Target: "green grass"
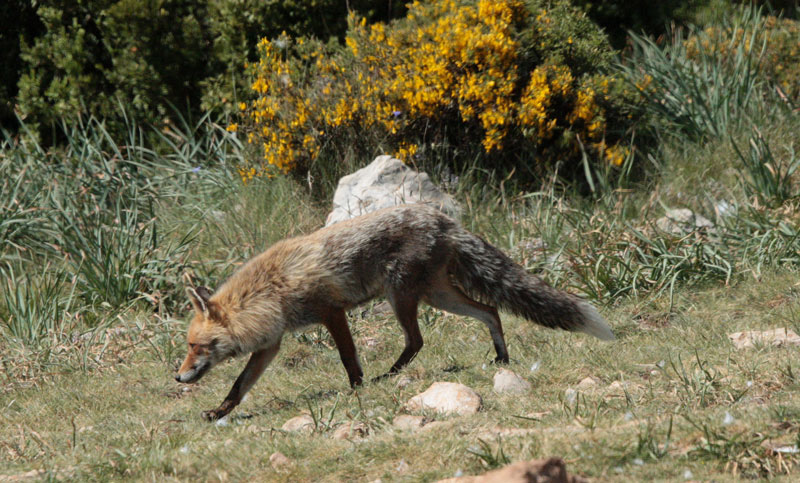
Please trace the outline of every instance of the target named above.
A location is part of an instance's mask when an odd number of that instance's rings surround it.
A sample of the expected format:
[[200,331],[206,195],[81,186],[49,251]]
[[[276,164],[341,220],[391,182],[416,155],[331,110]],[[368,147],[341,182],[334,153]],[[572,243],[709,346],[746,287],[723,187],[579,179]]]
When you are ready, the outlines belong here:
[[[499,454],[512,461],[558,455],[568,460],[570,470],[591,477],[625,480],[682,478],[687,469],[698,479],[728,479],[734,470],[742,476],[779,476],[796,467],[794,455],[773,456],[761,443],[766,440],[789,445],[798,443],[796,416],[800,411],[798,349],[762,347],[737,352],[727,339],[728,332],[784,326],[800,330],[800,304],[795,272],[779,272],[757,284],[744,282],[734,288],[716,287],[679,295],[670,316],[664,313],[666,301],[658,299],[646,304],[631,301],[605,313],[619,334],[619,341],[608,344],[577,335],[539,329],[521,320],[505,317],[512,369],[533,383],[533,392],[524,396],[495,395],[492,390],[493,365],[490,338],[480,323],[428,310],[421,317],[426,347],[403,374],[411,378],[409,386],[396,388],[397,377],[350,391],[336,352],[324,332],[313,330],[304,337],[287,337],[281,353],[225,427],[206,423],[199,414],[220,402],[244,361],[223,364],[187,392],[170,378],[182,349],[165,359],[161,349],[142,340],[155,329],[126,319],[119,324],[127,330],[108,337],[99,368],[38,376],[33,386],[15,381],[1,397],[4,475],[42,469],[55,476],[99,480],[110,478],[161,479],[245,479],[316,480],[433,479],[481,472]],[[415,433],[398,432],[390,425],[405,401],[437,380],[462,382],[482,395],[485,408],[476,415],[459,417],[428,416],[445,421],[446,429]],[[387,368],[401,348],[402,336],[393,318],[353,318],[351,322],[367,375],[374,376]],[[279,426],[305,410],[329,419],[310,435],[283,434]],[[347,420],[363,421],[371,432],[364,441],[352,442],[331,440],[332,429]],[[273,471],[267,458],[278,450],[296,463],[286,474]],[[183,324],[175,320],[164,326],[165,344],[181,344]],[[598,378],[598,385],[571,398],[564,392],[588,376]],[[527,428],[532,432],[519,436],[493,437],[498,428]],[[607,389],[615,380],[625,383],[625,390]],[[409,467],[403,472],[396,471],[403,460]],[[726,412],[734,419],[727,425]]]

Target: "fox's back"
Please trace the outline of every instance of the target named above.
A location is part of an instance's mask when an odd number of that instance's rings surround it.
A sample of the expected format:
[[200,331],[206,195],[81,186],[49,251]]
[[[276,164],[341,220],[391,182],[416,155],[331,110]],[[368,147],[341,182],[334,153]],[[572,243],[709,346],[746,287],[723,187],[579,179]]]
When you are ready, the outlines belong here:
[[446,235],[457,223],[431,206],[424,205],[402,205],[397,207],[387,208],[328,227],[311,234],[308,238],[320,241],[327,269],[336,277],[347,306],[357,305],[382,293],[386,284],[398,285],[409,284],[426,277],[428,272],[448,258]]
[[[293,319],[285,310],[304,305],[309,300],[323,300],[348,309],[382,294],[387,284],[398,286],[423,282],[429,273],[448,259],[446,232],[458,225],[455,221],[433,208],[425,205],[403,205],[381,210],[333,225],[307,235],[279,241],[264,252],[249,260],[220,287],[214,298],[228,308],[248,318],[248,313],[255,310],[261,313],[266,306],[270,306],[269,312]],[[291,321],[290,325],[303,325],[303,321]]]

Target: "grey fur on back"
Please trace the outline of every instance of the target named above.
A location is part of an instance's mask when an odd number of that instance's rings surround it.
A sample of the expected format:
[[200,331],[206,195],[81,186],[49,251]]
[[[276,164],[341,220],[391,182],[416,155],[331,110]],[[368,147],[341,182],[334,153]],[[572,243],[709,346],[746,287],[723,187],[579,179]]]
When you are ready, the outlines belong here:
[[315,235],[323,242],[327,267],[339,277],[346,306],[355,306],[388,290],[418,291],[420,286],[428,284],[437,270],[445,264],[452,279],[469,297],[494,307],[498,307],[544,326],[572,331],[583,331],[599,338],[609,340],[615,338],[609,327],[592,305],[573,295],[553,288],[537,277],[528,273],[500,250],[461,227],[457,221],[429,206],[418,204],[383,209],[321,230]]

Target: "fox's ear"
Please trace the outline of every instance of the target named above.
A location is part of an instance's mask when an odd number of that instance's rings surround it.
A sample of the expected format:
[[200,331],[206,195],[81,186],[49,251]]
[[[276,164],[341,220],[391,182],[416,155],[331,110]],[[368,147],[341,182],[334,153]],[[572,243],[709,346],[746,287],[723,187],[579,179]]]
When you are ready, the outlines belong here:
[[208,314],[208,304],[211,293],[209,289],[202,286],[200,286],[195,289],[187,286],[186,292],[196,311],[207,316]]

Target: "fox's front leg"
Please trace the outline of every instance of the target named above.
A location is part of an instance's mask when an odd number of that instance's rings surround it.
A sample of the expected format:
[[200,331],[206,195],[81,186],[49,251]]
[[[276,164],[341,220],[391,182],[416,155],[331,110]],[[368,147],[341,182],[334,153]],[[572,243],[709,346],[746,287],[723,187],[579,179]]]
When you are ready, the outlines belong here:
[[251,356],[243,371],[237,378],[230,391],[223,402],[216,409],[202,412],[202,417],[207,420],[211,421],[219,419],[225,416],[235,407],[239,404],[244,396],[252,387],[278,352],[281,343],[279,342],[269,348],[255,351]]
[[362,383],[363,377],[363,372],[358,360],[357,352],[348,326],[346,316],[344,310],[340,308],[330,308],[324,316],[322,321],[323,325],[327,328],[333,338],[348,376],[351,387],[354,388]]

